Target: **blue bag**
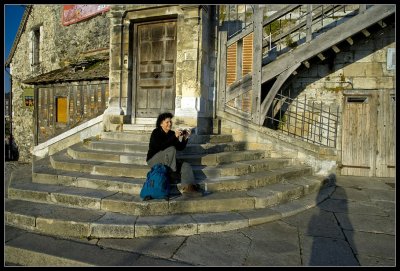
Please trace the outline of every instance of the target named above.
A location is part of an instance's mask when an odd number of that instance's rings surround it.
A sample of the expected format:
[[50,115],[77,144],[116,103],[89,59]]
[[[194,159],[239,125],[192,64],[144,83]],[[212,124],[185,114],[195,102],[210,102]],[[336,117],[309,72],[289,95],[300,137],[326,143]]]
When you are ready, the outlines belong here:
[[147,174],[146,180],[140,192],[140,196],[143,200],[156,199],[164,199],[168,200],[169,196],[170,189],[170,185],[168,171],[166,166],[160,163],[155,164]]

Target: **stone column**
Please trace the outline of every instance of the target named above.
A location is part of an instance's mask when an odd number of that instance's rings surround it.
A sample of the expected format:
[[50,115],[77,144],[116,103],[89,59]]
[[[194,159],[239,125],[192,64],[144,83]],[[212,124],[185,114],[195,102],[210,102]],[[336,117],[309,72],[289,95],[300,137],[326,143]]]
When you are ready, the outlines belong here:
[[110,43],[109,86],[110,91],[109,94],[109,107],[104,111],[103,125],[105,131],[115,131],[117,130],[122,131],[123,120],[126,113],[126,101],[122,102],[122,86],[121,81],[123,65],[122,43],[123,25],[123,7],[119,6],[113,6],[107,16],[110,18]]
[[[181,123],[192,127],[196,127],[196,133],[207,133],[210,129],[211,125],[210,121],[204,121],[203,115],[206,115],[208,94],[209,78],[209,74],[204,72],[203,65],[208,65],[207,57],[204,56],[202,46],[209,46],[202,43],[204,31],[203,27],[204,22],[201,15],[203,11],[202,6],[196,5],[182,5],[181,8],[183,12],[178,18],[177,45],[176,76],[176,100],[175,117],[178,124]],[[210,34],[207,30],[206,35]]]

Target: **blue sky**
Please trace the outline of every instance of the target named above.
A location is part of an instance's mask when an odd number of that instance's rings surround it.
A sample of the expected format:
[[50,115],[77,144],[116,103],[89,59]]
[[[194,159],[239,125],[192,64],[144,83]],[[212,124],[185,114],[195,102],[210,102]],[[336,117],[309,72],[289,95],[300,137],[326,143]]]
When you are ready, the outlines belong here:
[[[4,5],[4,60],[4,64],[8,57],[12,46],[21,21],[22,16],[24,12],[24,5]],[[10,79],[8,73],[4,69],[4,91],[9,93],[10,89]]]

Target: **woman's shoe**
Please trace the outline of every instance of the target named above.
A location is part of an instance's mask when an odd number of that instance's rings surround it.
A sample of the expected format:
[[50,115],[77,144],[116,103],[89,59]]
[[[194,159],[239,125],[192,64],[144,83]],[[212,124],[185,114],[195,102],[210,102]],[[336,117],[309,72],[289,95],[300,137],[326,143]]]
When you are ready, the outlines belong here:
[[202,193],[203,191],[203,190],[199,184],[189,184],[185,185],[182,185],[181,188],[181,193]]

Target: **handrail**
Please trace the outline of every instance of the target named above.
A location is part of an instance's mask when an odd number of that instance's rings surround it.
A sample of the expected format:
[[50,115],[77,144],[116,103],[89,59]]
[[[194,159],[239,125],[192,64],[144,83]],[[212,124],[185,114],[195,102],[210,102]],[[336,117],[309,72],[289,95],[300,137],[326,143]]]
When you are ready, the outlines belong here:
[[[304,21],[302,21],[298,24],[294,26],[287,31],[283,33],[280,34],[272,39],[271,40],[272,43],[274,43],[297,31],[301,28],[305,26],[306,26],[307,23],[305,19]],[[332,5],[331,7],[326,10],[322,10],[317,13],[314,15],[312,15],[312,22],[324,15],[328,12],[333,11],[337,8],[339,9],[345,6],[343,5]],[[317,9],[318,8],[322,6],[323,5],[319,5],[319,6],[315,8],[313,6],[313,11],[312,9],[311,13]],[[263,47],[266,47],[267,41],[264,40],[263,43]],[[307,14],[302,17],[307,17],[308,13]]]

